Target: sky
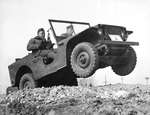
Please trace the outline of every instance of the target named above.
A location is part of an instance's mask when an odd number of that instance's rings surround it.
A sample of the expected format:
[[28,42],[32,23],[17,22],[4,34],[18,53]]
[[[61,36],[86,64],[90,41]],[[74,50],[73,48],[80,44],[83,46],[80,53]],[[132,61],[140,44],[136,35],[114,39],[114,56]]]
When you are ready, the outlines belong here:
[[[100,24],[107,24],[123,26],[127,27],[128,31],[129,29],[135,32],[129,36],[128,41],[137,41],[141,44],[139,46],[135,46],[134,48],[137,54],[137,64],[135,69],[130,75],[123,77],[124,83],[135,84],[139,83],[141,84],[145,84],[145,77],[150,77],[150,56],[149,52],[150,48],[150,36],[149,32],[150,28],[150,0],[90,0],[0,0],[0,61],[0,92],[5,91],[6,87],[11,86],[10,81],[8,69],[8,65],[9,65],[15,61],[15,58],[23,57],[29,53],[26,49],[27,44],[30,38],[34,37],[38,28],[43,27],[46,31],[49,27],[48,19],[53,19],[78,21],[89,22],[93,25]],[[92,79],[95,85],[104,84],[105,77],[106,75],[108,83],[121,83],[121,77],[112,72],[111,68],[109,66],[108,68],[102,69],[97,70],[95,74],[93,75]]]

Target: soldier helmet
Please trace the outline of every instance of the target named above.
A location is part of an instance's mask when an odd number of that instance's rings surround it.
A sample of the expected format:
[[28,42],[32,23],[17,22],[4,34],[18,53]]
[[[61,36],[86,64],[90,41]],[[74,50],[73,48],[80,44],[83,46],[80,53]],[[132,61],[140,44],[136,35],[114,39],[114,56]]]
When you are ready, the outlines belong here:
[[41,31],[45,32],[44,28],[39,28],[37,32],[37,34]]

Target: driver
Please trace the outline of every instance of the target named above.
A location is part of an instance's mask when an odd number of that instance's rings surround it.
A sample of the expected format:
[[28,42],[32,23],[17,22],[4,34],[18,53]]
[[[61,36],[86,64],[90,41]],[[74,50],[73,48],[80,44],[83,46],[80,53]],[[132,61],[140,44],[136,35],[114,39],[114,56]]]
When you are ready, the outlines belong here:
[[[43,50],[46,49],[47,41],[46,43],[45,34],[45,30],[43,28],[39,28],[37,32],[37,36],[29,40],[27,47],[27,50],[30,51],[35,52],[39,50]],[[49,39],[49,44],[52,45],[52,43]]]

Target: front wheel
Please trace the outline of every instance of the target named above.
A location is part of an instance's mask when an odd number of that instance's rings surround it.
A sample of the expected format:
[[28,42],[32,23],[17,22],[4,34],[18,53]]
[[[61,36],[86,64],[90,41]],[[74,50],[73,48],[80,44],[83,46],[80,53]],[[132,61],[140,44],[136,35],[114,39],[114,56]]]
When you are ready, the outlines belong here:
[[124,76],[130,74],[134,69],[135,68],[137,59],[136,54],[133,48],[131,47],[130,47],[125,51],[127,52],[123,55],[126,57],[124,61],[123,59],[120,64],[114,65],[112,67],[113,71],[117,74],[121,76]]
[[86,42],[81,42],[83,43],[78,43],[80,44],[76,45],[72,52],[71,57],[71,66],[73,71],[78,77],[85,78],[90,76],[95,72],[98,67],[99,62],[98,53],[94,46],[93,45],[93,44]]
[[27,73],[25,74],[21,77],[19,85],[19,89],[26,89],[24,88],[30,89],[31,88],[32,89],[37,87],[37,83],[33,78],[31,73]]

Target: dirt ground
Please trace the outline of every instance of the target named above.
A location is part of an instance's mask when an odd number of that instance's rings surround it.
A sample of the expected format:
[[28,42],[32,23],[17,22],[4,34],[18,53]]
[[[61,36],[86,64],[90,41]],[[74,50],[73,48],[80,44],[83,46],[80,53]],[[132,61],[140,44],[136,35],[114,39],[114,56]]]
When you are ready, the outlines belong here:
[[93,87],[84,87],[80,86],[76,87],[60,86],[48,88],[39,88],[27,90],[19,91],[13,93],[6,96],[1,97],[0,102],[0,112],[5,111],[1,109],[5,106],[1,106],[3,105],[6,106],[9,113],[14,113],[11,115],[150,115],[150,86],[140,85],[131,85],[123,84],[125,85],[118,84],[114,84],[116,85],[112,85]]

